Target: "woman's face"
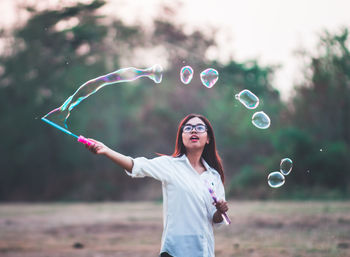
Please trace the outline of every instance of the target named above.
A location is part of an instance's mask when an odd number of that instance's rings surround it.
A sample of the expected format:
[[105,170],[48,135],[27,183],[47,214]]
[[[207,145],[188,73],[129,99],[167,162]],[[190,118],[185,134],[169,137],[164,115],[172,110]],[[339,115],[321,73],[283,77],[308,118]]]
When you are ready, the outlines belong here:
[[[187,151],[190,150],[197,150],[204,149],[205,145],[209,143],[209,139],[205,124],[201,119],[197,117],[192,118],[186,122],[183,128],[182,137],[183,143]],[[205,130],[203,132],[203,126],[205,126]]]

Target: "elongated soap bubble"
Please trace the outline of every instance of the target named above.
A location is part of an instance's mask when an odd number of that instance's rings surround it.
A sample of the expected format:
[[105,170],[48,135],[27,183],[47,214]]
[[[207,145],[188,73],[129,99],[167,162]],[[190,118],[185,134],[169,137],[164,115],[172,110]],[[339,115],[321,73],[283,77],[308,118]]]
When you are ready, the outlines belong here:
[[251,109],[255,109],[259,104],[259,98],[254,94],[250,91],[246,89],[240,92],[240,93],[235,95],[235,98],[241,102],[246,108]]
[[281,187],[285,182],[285,177],[280,172],[276,171],[275,172],[271,172],[268,176],[268,183],[270,187],[275,188]]
[[286,176],[287,175],[291,172],[293,165],[293,163],[291,159],[289,158],[285,158],[281,160],[280,165],[280,172],[284,175]]
[[182,83],[187,84],[189,84],[191,81],[193,77],[193,72],[194,74],[192,67],[188,66],[185,66],[181,69],[180,74],[180,78],[182,82]]
[[216,69],[209,68],[201,72],[200,77],[203,85],[207,87],[208,88],[212,88],[215,84],[217,81],[219,76],[218,71],[214,70]]
[[269,116],[262,111],[254,113],[252,117],[252,121],[253,125],[260,129],[266,129],[270,126],[271,122]]
[[86,98],[95,93],[102,88],[108,85],[124,82],[128,82],[133,81],[142,77],[147,77],[152,80],[156,83],[160,83],[162,79],[162,67],[158,64],[146,69],[139,69],[132,67],[124,68],[113,72],[90,80],[86,82],[77,89],[75,93],[68,98],[61,106],[53,110],[44,116],[43,118],[47,119],[55,123],[60,126],[68,128],[66,123],[71,111]]

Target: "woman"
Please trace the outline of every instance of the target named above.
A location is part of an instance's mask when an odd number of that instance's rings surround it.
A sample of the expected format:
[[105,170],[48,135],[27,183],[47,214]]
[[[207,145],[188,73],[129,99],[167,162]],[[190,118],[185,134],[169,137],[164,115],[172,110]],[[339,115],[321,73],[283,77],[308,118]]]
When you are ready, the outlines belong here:
[[[104,155],[126,170],[127,175],[135,178],[149,176],[161,181],[163,193],[163,229],[161,248],[161,256],[188,257],[214,257],[214,244],[213,225],[223,223],[222,214],[229,210],[225,200],[223,183],[224,175],[220,158],[217,153],[213,129],[209,121],[204,116],[196,114],[190,114],[183,119],[179,125],[174,153],[170,156],[161,156],[150,160],[143,157],[133,159],[116,152],[110,149],[100,142],[91,139],[95,144],[86,147],[94,153]],[[220,200],[214,205],[208,190],[208,185],[212,188]]]

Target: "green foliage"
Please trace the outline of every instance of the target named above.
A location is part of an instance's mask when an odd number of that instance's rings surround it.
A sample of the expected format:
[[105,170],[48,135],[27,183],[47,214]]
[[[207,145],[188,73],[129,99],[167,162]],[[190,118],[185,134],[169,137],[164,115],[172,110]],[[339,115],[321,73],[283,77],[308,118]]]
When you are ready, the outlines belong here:
[[[310,72],[305,83],[296,87],[296,95],[294,99],[293,111],[290,113],[291,121],[300,135],[299,140],[292,139],[288,146],[292,145],[294,149],[290,150],[294,153],[297,165],[294,171],[295,175],[292,178],[293,182],[298,183],[302,186],[313,188],[328,188],[333,191],[337,191],[336,195],[349,196],[349,186],[350,176],[347,170],[350,163],[348,159],[350,142],[350,89],[349,85],[350,67],[350,58],[348,46],[349,42],[348,31],[349,30],[345,29],[337,35],[331,35],[327,32],[321,37],[318,56],[310,56],[311,61]],[[309,175],[305,175],[306,170]]]
[[264,199],[266,196],[266,176],[265,172],[257,167],[253,167],[252,165],[248,165],[241,167],[237,175],[232,178],[230,182],[228,194],[229,197],[240,195],[240,197],[245,199],[254,198]]
[[[107,25],[105,17],[97,15],[97,9],[104,5],[104,1],[96,0],[89,4],[83,4],[39,12],[34,7],[30,8],[31,16],[25,26],[13,29],[10,35],[0,33],[1,39],[6,45],[5,51],[0,55],[0,132],[3,136],[0,151],[1,178],[0,200],[117,200],[128,199],[148,184],[148,180],[131,180],[113,164],[100,157],[91,155],[71,138],[41,122],[40,117],[59,106],[85,82],[100,75],[119,69],[122,63],[132,66],[145,58],[141,53],[156,50],[163,54],[168,67],[164,73],[162,83],[158,85],[147,79],[141,79],[129,84],[124,83],[106,87],[75,108],[70,117],[68,125],[73,132],[94,138],[127,155],[153,157],[157,153],[172,154],[178,122],[189,113],[201,113],[208,117],[214,127],[218,149],[223,160],[227,179],[226,188],[230,197],[241,198],[293,197],[298,198],[310,197],[344,198],[349,196],[349,184],[350,176],[347,172],[350,140],[349,119],[350,100],[349,87],[350,65],[347,29],[334,36],[327,33],[322,37],[318,56],[309,56],[312,61],[304,84],[296,88],[296,94],[291,103],[282,103],[278,92],[271,83],[274,67],[261,67],[255,60],[239,63],[232,60],[226,65],[203,58],[210,47],[217,47],[212,34],[199,31],[185,33],[184,26],[173,24],[171,14],[168,18],[155,17],[152,30],[148,30],[139,25],[126,25],[115,16]],[[294,161],[294,167],[283,188],[270,189],[266,182],[269,172],[279,170],[280,159],[288,157]],[[233,96],[244,89],[249,89],[260,98],[260,106],[255,110],[247,110]],[[209,67],[219,70],[220,78],[214,88],[206,89],[201,84],[199,72]],[[272,123],[268,130],[260,130],[251,125],[251,117],[255,111],[263,111],[270,116]],[[179,71],[183,65],[192,65],[196,74],[189,86],[183,85],[179,79]]]

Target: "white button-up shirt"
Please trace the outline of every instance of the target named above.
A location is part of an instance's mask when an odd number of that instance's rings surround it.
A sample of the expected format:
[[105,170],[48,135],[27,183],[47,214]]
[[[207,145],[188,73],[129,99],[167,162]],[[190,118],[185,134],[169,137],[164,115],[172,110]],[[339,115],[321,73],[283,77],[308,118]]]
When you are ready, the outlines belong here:
[[161,253],[166,252],[175,257],[214,257],[213,215],[216,211],[213,201],[208,189],[208,185],[213,189],[218,199],[225,199],[225,195],[224,188],[219,173],[208,165],[202,157],[202,162],[206,169],[202,174],[199,174],[191,165],[185,154],[180,157],[162,156],[152,159],[148,159],[141,157],[133,159],[134,165],[131,173],[126,173],[132,177],[143,177],[148,176],[156,179],[162,181],[163,203],[163,230],[161,246]]

